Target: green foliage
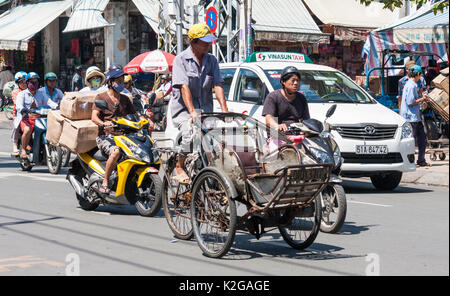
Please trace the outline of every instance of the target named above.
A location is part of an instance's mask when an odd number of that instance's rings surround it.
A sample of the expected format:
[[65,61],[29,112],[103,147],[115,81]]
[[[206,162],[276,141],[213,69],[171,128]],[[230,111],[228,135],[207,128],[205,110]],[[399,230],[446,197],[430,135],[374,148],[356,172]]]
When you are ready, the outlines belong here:
[[[406,1],[407,0],[383,0],[380,2],[384,3],[384,8],[394,10],[392,9],[403,7]],[[445,0],[437,3],[433,6],[433,11],[435,14],[439,12],[443,12],[445,8],[449,7],[449,0]],[[411,4],[415,4],[419,6],[424,5],[429,1],[425,0],[410,0]],[[359,3],[364,4],[367,6],[376,0],[355,0],[361,2]]]

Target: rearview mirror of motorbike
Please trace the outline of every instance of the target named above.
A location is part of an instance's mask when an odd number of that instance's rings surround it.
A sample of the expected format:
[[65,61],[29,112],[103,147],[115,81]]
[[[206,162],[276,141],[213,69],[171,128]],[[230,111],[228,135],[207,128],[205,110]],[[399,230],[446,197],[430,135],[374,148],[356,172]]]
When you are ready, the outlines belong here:
[[326,117],[327,118],[329,118],[335,113],[337,106],[336,104],[335,104],[331,106],[327,112]]
[[102,100],[96,100],[95,102],[95,106],[100,109],[103,110],[108,110],[108,105],[106,101]]
[[153,105],[156,98],[156,93],[154,92],[150,95],[149,100],[150,107],[152,105]]
[[324,130],[324,126],[323,126],[322,122],[319,121],[315,119],[308,119],[303,122],[304,125],[312,131],[315,132],[320,133]]

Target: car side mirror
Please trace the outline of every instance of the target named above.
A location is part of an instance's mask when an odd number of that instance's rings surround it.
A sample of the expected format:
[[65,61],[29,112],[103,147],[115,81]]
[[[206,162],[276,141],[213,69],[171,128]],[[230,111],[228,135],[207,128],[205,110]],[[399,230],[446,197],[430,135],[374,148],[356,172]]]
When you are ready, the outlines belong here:
[[241,96],[241,100],[243,101],[247,101],[251,102],[256,103],[261,101],[261,97],[259,91],[255,89],[244,89]]
[[100,109],[103,110],[108,110],[109,108],[107,102],[103,100],[96,100],[95,102],[95,106]]

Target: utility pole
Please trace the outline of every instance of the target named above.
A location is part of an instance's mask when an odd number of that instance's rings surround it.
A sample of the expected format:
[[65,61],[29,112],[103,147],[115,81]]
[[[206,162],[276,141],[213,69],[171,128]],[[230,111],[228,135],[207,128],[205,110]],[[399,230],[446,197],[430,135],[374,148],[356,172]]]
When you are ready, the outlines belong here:
[[246,58],[250,56],[253,50],[252,30],[252,0],[246,0],[248,1],[247,6],[246,17],[247,15],[247,41]]
[[240,6],[239,13],[240,24],[239,37],[239,60],[242,61],[246,59],[247,50],[247,45],[248,39],[246,38],[247,24],[247,14],[248,0],[243,0],[243,5]]
[[184,50],[183,45],[183,34],[182,30],[183,26],[182,21],[184,17],[184,0],[175,0],[176,10],[176,28],[177,48],[177,54],[179,54]]

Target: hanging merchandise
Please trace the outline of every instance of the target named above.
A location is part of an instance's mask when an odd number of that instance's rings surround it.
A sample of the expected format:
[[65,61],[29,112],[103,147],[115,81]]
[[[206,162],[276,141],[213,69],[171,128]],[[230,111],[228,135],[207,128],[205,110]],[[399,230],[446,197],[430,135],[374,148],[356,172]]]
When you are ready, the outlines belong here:
[[72,39],[71,42],[71,48],[70,53],[72,57],[79,57],[80,55],[80,50],[79,39]]
[[35,41],[28,41],[28,48],[26,62],[29,66],[30,65],[34,64],[35,57],[36,43]]

